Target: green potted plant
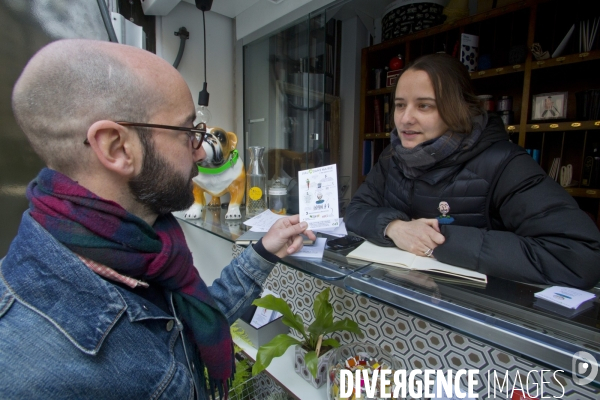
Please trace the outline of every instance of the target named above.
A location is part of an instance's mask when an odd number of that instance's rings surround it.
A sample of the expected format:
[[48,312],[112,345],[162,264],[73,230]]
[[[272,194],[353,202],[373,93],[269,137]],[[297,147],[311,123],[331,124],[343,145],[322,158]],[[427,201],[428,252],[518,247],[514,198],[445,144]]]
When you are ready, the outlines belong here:
[[328,288],[316,296],[313,307],[315,319],[310,325],[306,326],[300,315],[293,313],[288,304],[283,300],[272,295],[268,295],[253,302],[254,305],[279,312],[283,315],[282,323],[294,329],[303,337],[302,341],[285,334],[278,335],[269,342],[258,349],[256,360],[252,370],[254,376],[269,366],[273,358],[283,355],[290,346],[296,345],[295,367],[296,371],[314,386],[318,388],[326,381],[326,367],[328,358],[330,354],[329,350],[340,346],[339,342],[335,339],[327,336],[335,332],[348,331],[359,335],[363,334],[356,322],[346,318],[334,322],[333,315],[333,307],[329,301],[330,289]]

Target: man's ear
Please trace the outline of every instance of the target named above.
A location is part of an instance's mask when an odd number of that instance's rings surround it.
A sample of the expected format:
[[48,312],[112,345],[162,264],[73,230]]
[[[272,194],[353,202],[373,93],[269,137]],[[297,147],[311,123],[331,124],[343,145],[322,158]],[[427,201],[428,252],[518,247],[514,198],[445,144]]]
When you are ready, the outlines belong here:
[[129,176],[136,174],[136,155],[142,153],[135,148],[140,146],[136,135],[132,134],[130,130],[112,121],[104,120],[96,122],[89,127],[87,134],[87,139],[98,160],[105,168],[118,174]]

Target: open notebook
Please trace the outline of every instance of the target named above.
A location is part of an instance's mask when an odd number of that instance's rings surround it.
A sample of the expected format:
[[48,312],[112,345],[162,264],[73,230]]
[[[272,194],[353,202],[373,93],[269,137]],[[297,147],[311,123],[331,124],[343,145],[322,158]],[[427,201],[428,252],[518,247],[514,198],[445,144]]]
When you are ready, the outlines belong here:
[[396,247],[381,247],[366,241],[346,256],[352,258],[414,270],[423,271],[428,271],[439,274],[445,274],[461,278],[478,282],[487,283],[487,276],[471,270],[443,263],[429,257],[421,257],[402,250]]

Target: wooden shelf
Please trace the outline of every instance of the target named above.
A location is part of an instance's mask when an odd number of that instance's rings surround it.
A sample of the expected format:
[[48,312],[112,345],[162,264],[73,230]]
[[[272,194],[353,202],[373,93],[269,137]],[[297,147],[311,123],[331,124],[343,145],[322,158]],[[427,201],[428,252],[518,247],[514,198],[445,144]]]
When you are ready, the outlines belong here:
[[366,133],[365,135],[365,139],[386,139],[390,138],[390,132],[386,132],[384,133]]
[[521,64],[517,64],[512,66],[508,66],[479,71],[469,72],[471,79],[477,79],[494,77],[513,73],[524,72],[525,68],[525,63]]
[[395,87],[385,87],[387,88],[382,88],[378,89],[368,90],[366,94],[368,96],[372,96],[388,94],[393,92],[394,88]]
[[532,70],[554,67],[570,64],[590,61],[600,59],[600,50],[593,51],[576,54],[573,54],[549,59],[536,61],[532,61],[531,66]]
[[[533,122],[525,126],[525,132],[536,132],[559,131],[580,131],[585,130],[600,129],[600,121],[583,121],[579,122],[575,121],[570,122],[540,123]],[[519,130],[518,125],[516,130]]]
[[[579,131],[596,129],[600,130],[600,121],[584,121],[580,122],[569,122],[545,123],[537,124],[533,123],[526,125],[524,132],[537,132],[560,131]],[[390,132],[375,133],[371,132],[364,135],[365,139],[385,139],[390,137]],[[520,125],[510,125],[505,128],[509,134],[519,133],[521,128]]]
[[536,3],[536,0],[523,0],[511,4],[457,20],[451,23],[446,23],[422,30],[415,33],[398,37],[367,48],[367,52],[376,52],[395,47],[406,42],[428,37],[440,33],[492,18],[496,17],[525,8],[530,7],[532,3]]
[[582,188],[565,188],[566,191],[574,197],[582,197],[595,198],[600,199],[600,189]]

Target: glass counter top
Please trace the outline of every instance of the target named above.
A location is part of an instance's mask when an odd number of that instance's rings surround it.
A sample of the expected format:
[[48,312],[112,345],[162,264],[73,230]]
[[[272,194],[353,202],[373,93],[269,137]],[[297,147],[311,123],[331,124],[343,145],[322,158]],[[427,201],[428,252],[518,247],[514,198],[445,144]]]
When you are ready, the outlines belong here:
[[[322,260],[307,260],[290,257],[283,258],[282,262],[289,266],[302,271],[319,279],[327,281],[333,281],[340,280],[360,269],[371,264],[370,262],[348,259],[345,256],[350,250],[343,252],[337,252],[326,250],[325,255]],[[177,219],[234,243],[236,239],[249,229],[243,224],[244,218],[236,220],[227,220],[224,218],[226,211],[221,212],[217,209],[203,211],[201,218],[197,219],[184,219],[184,212],[177,212],[173,213]],[[244,216],[244,209],[241,214]]]
[[[534,307],[534,294],[546,287],[510,281],[489,277],[487,285],[470,283],[463,280],[350,259],[344,257],[350,250],[340,252],[325,250],[323,260],[303,260],[286,257],[281,262],[291,267],[350,291],[414,314],[497,347],[567,373],[571,372],[573,355],[579,351],[584,351],[595,357],[596,363],[600,362],[600,304],[597,298],[593,307],[573,317],[569,318]],[[225,210],[218,219],[216,212],[206,213],[199,220],[184,220],[182,213],[174,213],[180,220],[232,242],[247,229],[242,220],[224,221]],[[596,376],[593,384],[600,387],[600,376]],[[596,287],[590,291],[600,296],[600,288]]]

